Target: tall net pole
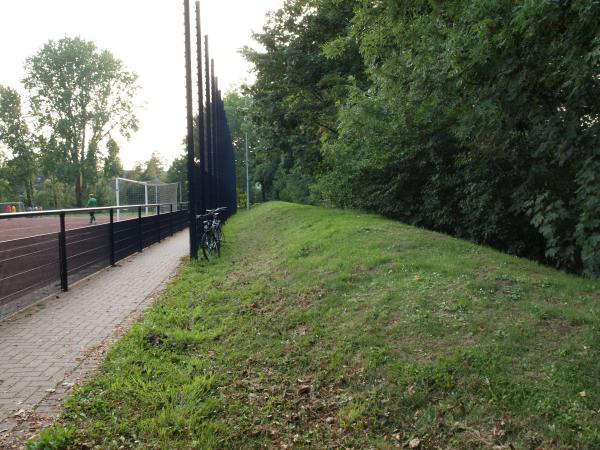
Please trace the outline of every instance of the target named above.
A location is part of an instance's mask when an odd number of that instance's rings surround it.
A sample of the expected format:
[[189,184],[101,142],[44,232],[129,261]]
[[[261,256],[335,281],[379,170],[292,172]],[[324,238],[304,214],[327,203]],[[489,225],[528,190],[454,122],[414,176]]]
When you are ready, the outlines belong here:
[[211,143],[210,147],[211,161],[211,172],[212,186],[211,193],[213,205],[213,208],[218,207],[216,195],[217,197],[216,170],[215,172],[216,164],[216,143],[217,139],[216,132],[216,123],[215,108],[217,100],[215,94],[215,76],[214,59],[211,58],[210,63],[210,79],[211,81],[210,86],[211,94],[210,113]]
[[218,90],[218,79],[215,74],[214,60],[211,60],[213,81],[213,96],[214,102],[213,111],[213,119],[214,123],[213,127],[214,131],[214,153],[213,157],[214,165],[215,191],[215,206],[218,207],[222,206],[221,199],[221,187],[219,170],[221,165],[219,147],[220,149],[220,118],[218,112],[220,100]]
[[208,37],[206,34],[205,39],[205,67],[206,109],[206,147],[207,163],[206,167],[207,179],[207,207],[212,208],[213,206],[213,186],[212,167],[213,163],[212,158],[212,127],[211,112],[212,108],[211,89],[209,50],[209,44]]
[[120,187],[119,178],[116,178],[115,183],[115,189],[116,201],[115,205],[117,206],[117,221],[120,221],[120,209],[118,209],[120,205]]
[[248,133],[246,129],[245,136],[245,160],[246,182],[246,192],[247,196],[246,201],[246,209],[249,210],[250,208],[250,192],[249,169],[249,152],[248,137]]
[[189,206],[188,204],[189,218],[190,254],[190,259],[197,259],[198,255],[197,233],[196,226],[195,174],[194,147],[193,133],[194,129],[193,118],[192,77],[191,44],[190,13],[189,0],[184,0],[185,43],[186,79],[186,96],[187,118],[187,154],[188,184]]
[[203,83],[202,64],[202,42],[201,25],[200,2],[196,0],[196,35],[197,57],[198,93],[198,143],[199,163],[200,167],[198,172],[199,176],[198,183],[198,211],[203,215],[206,209],[206,160],[205,153],[206,149],[205,136],[204,104],[203,93],[204,87]]

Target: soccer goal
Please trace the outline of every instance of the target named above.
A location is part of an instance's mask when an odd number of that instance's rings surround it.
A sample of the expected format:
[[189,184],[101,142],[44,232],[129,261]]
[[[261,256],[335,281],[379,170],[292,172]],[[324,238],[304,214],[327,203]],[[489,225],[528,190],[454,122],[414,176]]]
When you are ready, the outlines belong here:
[[[162,204],[172,204],[174,212],[176,210],[180,200],[180,183],[143,182],[124,178],[115,178],[115,206],[139,205]],[[146,216],[154,212],[154,208],[151,212],[147,206],[144,209]],[[117,210],[117,220],[120,220],[120,210]],[[160,212],[165,212],[171,208],[167,207]]]
[[5,213],[20,212],[24,212],[25,210],[23,202],[0,202],[0,214]]

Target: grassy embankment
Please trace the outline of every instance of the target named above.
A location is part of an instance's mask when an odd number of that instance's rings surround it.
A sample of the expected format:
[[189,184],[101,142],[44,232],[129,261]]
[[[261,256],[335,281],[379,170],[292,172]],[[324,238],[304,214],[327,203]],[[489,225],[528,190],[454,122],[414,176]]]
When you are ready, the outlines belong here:
[[568,275],[476,245],[366,214],[271,202],[232,219],[226,230],[228,241],[220,262],[188,264],[145,318],[111,352],[101,372],[69,400],[63,427],[44,433],[40,442],[67,442],[77,446],[175,448],[392,448],[409,444],[423,448],[600,448],[600,283]]

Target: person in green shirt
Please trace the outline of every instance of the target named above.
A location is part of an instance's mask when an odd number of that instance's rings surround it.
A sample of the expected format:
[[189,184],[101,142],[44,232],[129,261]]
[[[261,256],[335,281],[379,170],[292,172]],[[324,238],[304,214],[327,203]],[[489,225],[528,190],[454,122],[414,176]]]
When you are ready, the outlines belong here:
[[[97,207],[97,200],[92,193],[91,195],[90,193],[86,206],[88,208],[93,208]],[[95,213],[96,212],[92,211],[88,214],[90,214],[90,224],[94,223],[95,224],[96,222]]]

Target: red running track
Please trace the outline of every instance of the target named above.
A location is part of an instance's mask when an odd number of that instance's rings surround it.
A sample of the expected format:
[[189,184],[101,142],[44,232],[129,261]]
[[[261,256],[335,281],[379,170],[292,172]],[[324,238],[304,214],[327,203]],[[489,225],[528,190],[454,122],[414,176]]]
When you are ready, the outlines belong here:
[[[41,217],[32,217],[8,219],[0,219],[0,242],[41,235],[53,233],[58,233],[60,230],[60,222],[58,216],[43,216]],[[80,216],[72,217],[67,216],[65,220],[67,230],[94,226],[89,224],[89,218]],[[108,217],[97,216],[97,225],[103,224],[109,221]]]

